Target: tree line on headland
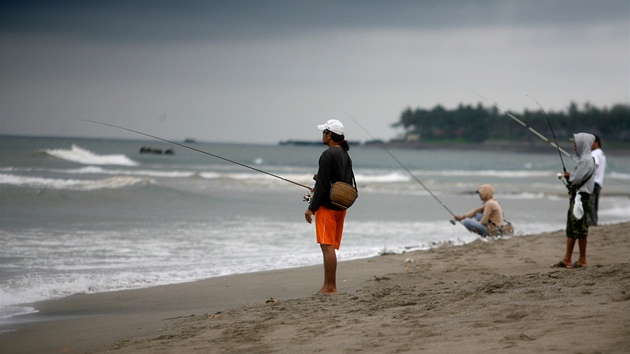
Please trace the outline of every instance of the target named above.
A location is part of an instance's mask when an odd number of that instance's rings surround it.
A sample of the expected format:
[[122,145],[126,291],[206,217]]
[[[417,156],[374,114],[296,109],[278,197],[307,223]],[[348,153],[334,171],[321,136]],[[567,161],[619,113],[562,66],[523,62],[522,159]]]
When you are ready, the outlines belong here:
[[[438,104],[433,109],[407,108],[401,113],[399,121],[393,124],[392,127],[405,129],[401,136],[390,142],[401,144],[451,144],[482,143],[508,141],[517,141],[534,145],[544,142],[495,106],[485,107],[480,103],[475,106],[461,104],[455,109],[449,110]],[[525,111],[521,113],[509,112],[517,118],[552,141],[553,136],[550,124],[560,144],[572,137],[573,133],[586,132],[600,135],[603,143],[610,147],[623,147],[624,143],[630,142],[630,104],[617,104],[609,108],[598,108],[586,103],[581,108],[573,101],[566,111]]]

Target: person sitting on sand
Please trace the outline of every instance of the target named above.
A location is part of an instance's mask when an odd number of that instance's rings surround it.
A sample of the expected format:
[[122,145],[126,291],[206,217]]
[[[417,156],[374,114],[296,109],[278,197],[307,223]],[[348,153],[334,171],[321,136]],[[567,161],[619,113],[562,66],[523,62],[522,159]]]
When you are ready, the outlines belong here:
[[483,205],[470,211],[463,215],[455,215],[454,218],[462,223],[469,231],[474,232],[482,236],[494,236],[513,233],[511,225],[508,223],[504,225],[504,221],[502,208],[498,202],[494,199],[494,188],[489,184],[482,184],[476,192],[483,202]]

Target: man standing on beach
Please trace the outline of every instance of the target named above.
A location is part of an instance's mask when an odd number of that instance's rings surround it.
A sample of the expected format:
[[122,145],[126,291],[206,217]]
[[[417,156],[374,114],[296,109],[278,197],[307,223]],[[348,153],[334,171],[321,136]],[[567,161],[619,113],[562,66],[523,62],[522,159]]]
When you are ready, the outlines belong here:
[[[567,181],[570,194],[570,204],[567,216],[566,234],[567,238],[566,250],[564,258],[557,263],[552,265],[552,267],[568,268],[578,268],[587,266],[586,253],[588,230],[587,216],[584,214],[588,209],[590,196],[593,192],[594,186],[594,182],[595,162],[591,155],[591,148],[595,140],[595,135],[584,133],[574,134],[574,149],[579,159],[578,163],[573,172],[565,172],[565,177]],[[576,240],[578,241],[580,257],[575,263],[571,263],[571,259]]]
[[592,146],[592,156],[594,159],[596,166],[595,177],[594,181],[595,183],[593,192],[590,197],[589,207],[587,213],[587,218],[588,226],[597,226],[598,222],[598,205],[600,192],[603,186],[604,177],[606,166],[606,157],[601,147],[601,141],[599,136],[594,134],[595,140]]
[[312,217],[315,216],[315,221],[317,241],[320,245],[323,254],[324,270],[324,284],[318,293],[325,294],[334,294],[338,292],[336,285],[336,271],[337,265],[336,250],[340,247],[346,211],[333,205],[330,199],[330,191],[332,184],[338,181],[353,184],[352,162],[348,154],[349,147],[344,135],[344,126],[340,121],[332,119],[321,125],[317,125],[319,129],[323,131],[322,142],[329,147],[320,156],[316,182],[310,204],[304,215],[307,222],[312,224]]

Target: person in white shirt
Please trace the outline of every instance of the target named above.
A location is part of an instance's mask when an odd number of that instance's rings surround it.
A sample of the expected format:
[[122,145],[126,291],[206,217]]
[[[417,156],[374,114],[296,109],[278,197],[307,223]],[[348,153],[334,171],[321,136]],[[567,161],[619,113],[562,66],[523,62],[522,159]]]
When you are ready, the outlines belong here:
[[589,199],[589,206],[587,212],[587,220],[588,226],[597,226],[598,222],[598,205],[600,192],[603,187],[604,177],[606,166],[606,157],[601,147],[601,141],[598,135],[593,134],[595,137],[595,141],[592,146],[592,151],[591,153],[596,165],[594,190]]

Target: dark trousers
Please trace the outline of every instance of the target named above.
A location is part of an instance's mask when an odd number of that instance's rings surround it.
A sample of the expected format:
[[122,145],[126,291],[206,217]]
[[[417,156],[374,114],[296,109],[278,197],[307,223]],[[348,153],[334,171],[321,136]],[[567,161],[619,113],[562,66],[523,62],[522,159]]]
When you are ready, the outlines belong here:
[[599,184],[595,183],[593,193],[590,195],[588,208],[586,212],[588,226],[597,226],[598,222],[598,204],[601,187]]

